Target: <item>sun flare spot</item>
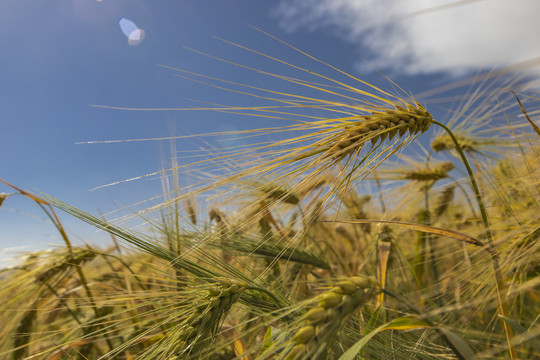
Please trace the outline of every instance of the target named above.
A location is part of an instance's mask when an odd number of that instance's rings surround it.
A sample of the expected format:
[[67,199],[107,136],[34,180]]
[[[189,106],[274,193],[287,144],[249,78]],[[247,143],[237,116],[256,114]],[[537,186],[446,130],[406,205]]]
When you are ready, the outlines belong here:
[[119,21],[119,25],[123,33],[128,39],[128,43],[133,46],[138,45],[144,40],[145,36],[145,31],[137,26],[134,22],[126,18],[121,18]]

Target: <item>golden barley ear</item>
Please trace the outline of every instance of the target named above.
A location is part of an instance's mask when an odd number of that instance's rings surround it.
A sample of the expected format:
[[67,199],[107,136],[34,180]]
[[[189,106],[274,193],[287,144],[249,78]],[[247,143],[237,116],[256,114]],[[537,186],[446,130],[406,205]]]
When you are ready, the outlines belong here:
[[408,103],[405,107],[396,104],[394,109],[383,109],[373,111],[371,115],[358,116],[359,121],[345,129],[344,134],[332,145],[328,151],[328,155],[334,157],[341,159],[360,150],[360,149],[367,141],[371,141],[372,145],[383,141],[387,138],[391,141],[397,134],[400,138],[408,132],[412,135],[425,132],[429,128],[433,121],[433,116],[421,105],[417,103],[413,105]]
[[440,218],[447,210],[454,197],[454,191],[457,185],[453,184],[451,185],[446,187],[442,192],[438,198],[436,204],[434,213],[435,217],[436,218]]
[[454,169],[455,165],[451,162],[442,162],[433,167],[429,168],[415,169],[405,173],[405,179],[409,180],[420,181],[435,181],[447,178],[449,176],[448,173]]

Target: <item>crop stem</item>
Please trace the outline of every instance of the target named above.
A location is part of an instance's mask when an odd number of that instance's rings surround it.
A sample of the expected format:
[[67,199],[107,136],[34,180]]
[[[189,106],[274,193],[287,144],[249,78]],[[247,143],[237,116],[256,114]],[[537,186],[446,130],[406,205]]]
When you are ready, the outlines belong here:
[[[487,240],[490,249],[489,251],[491,258],[497,285],[497,291],[500,308],[500,314],[504,317],[509,317],[509,309],[504,280],[501,269],[500,269],[498,252],[496,252],[484,204],[472,169],[458,141],[451,130],[443,124],[433,120],[433,123],[443,128],[448,133],[454,144],[465,166],[470,179],[471,183],[478,205],[481,214]],[[505,330],[509,353],[510,353],[511,359],[517,359],[517,351],[512,341],[513,335],[512,329],[508,323],[501,319]]]

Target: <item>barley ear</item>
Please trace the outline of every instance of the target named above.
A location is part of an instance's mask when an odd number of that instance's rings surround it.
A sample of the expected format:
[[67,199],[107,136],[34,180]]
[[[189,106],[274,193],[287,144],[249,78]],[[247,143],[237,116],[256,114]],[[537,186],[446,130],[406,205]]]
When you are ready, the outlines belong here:
[[434,120],[431,115],[424,107],[417,103],[413,104],[409,104],[405,107],[396,104],[394,109],[382,109],[375,111],[370,115],[365,115],[357,117],[360,120],[346,128],[344,132],[340,137],[336,138],[335,143],[331,145],[328,151],[328,155],[336,159],[340,159],[359,151],[366,142],[370,140],[373,145],[386,139],[392,140],[396,135],[400,137],[408,133],[412,135],[425,132],[430,127]]
[[374,278],[357,276],[344,279],[331,289],[315,297],[312,302],[317,305],[308,311],[301,317],[298,330],[294,332],[282,358],[287,360],[312,359],[326,359],[328,348],[346,320],[350,317],[353,312],[361,306],[380,288],[380,284]]

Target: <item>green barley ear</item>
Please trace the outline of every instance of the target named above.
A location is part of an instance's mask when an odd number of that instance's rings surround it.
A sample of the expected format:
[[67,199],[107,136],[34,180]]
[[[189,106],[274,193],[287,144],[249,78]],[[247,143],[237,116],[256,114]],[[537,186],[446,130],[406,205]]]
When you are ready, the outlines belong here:
[[311,301],[317,304],[301,317],[298,328],[291,337],[280,359],[292,360],[309,359],[326,359],[329,346],[347,319],[373,295],[381,285],[373,277],[361,277],[357,276],[344,279],[331,289],[317,296]]
[[228,312],[233,304],[237,302],[245,289],[245,284],[224,281],[218,285],[207,289],[208,293],[205,300],[198,306],[196,311],[187,319],[189,325],[193,330],[191,334],[186,334],[186,347],[181,350],[180,354],[188,353],[195,354],[199,354],[208,349],[216,335],[220,327],[224,317]]
[[186,305],[189,312],[185,314],[179,324],[169,330],[165,336],[145,352],[141,358],[162,359],[200,359],[207,358],[213,351],[213,345],[219,332],[225,317],[229,312],[231,308],[240,298],[246,287],[244,283],[224,280],[210,286],[195,298],[189,299]]

